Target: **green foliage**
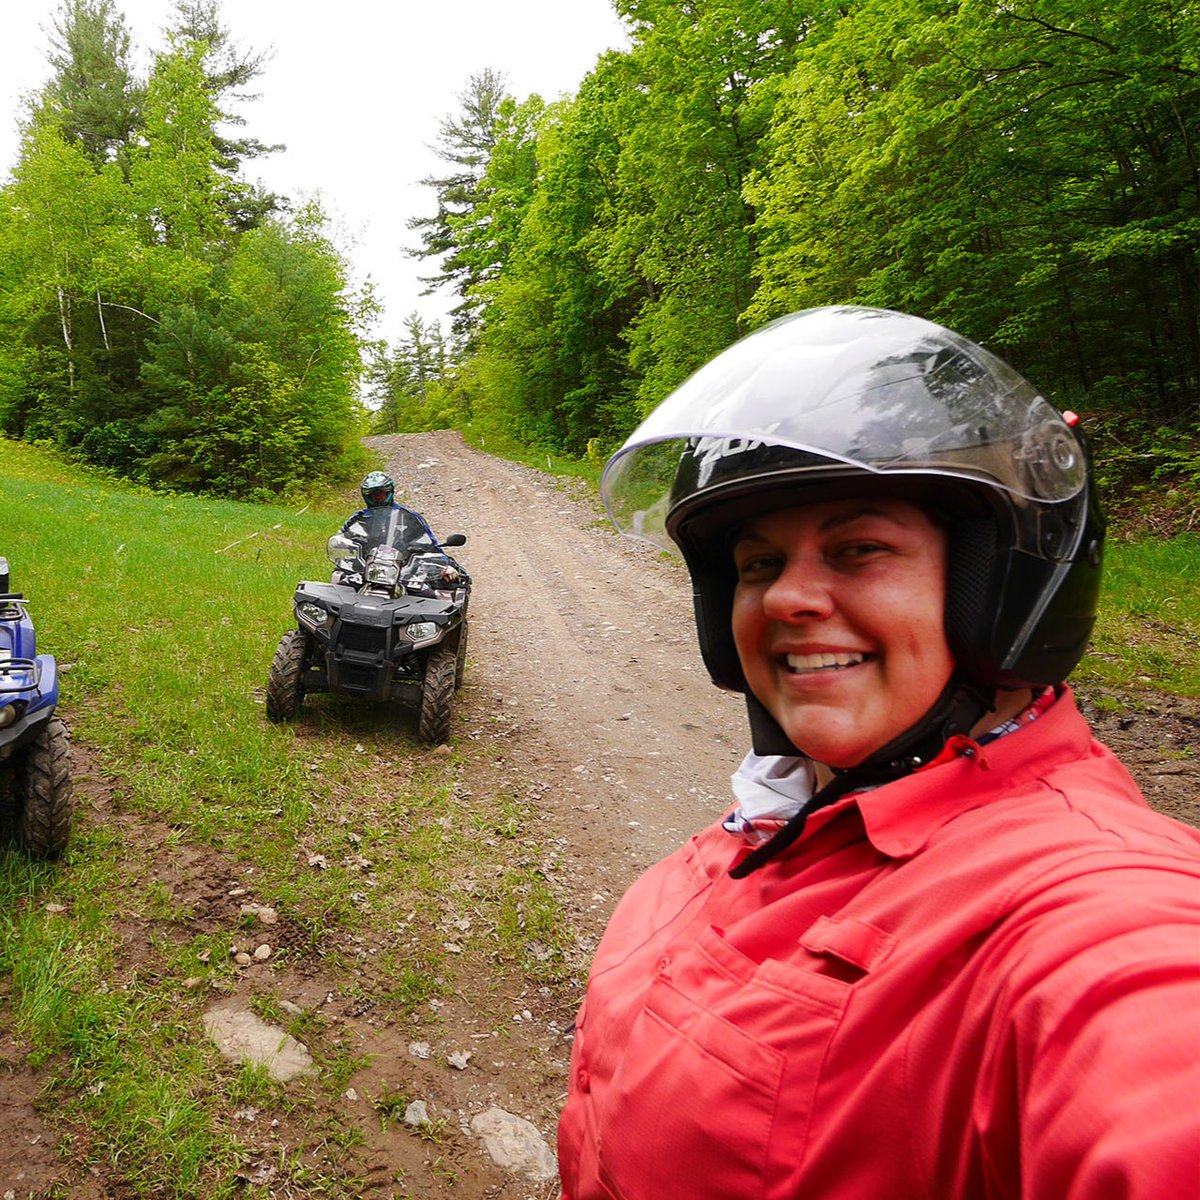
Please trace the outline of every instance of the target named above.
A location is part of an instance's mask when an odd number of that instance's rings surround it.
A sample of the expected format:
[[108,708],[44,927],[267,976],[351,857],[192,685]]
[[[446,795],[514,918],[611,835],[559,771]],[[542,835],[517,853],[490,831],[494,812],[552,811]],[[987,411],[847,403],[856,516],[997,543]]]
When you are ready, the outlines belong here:
[[[367,382],[377,432],[473,424],[478,434],[572,457],[616,446],[649,408],[718,350],[768,318],[809,305],[856,301],[921,313],[998,349],[1054,399],[1121,433],[1103,473],[1122,489],[1172,482],[1194,496],[1200,365],[1200,23],[1183,0],[938,5],[931,0],[867,0],[838,9],[786,0],[619,0],[631,46],[600,58],[574,97],[551,104],[507,95],[503,75],[487,69],[471,77],[437,134],[446,173],[429,179],[436,211],[414,222],[419,254],[459,296],[448,336],[412,316],[392,347],[376,347]],[[13,180],[0,197],[0,428],[15,436],[48,439],[141,480],[249,496],[270,488],[282,462],[315,479],[343,456],[363,416],[354,400],[371,297],[349,295],[343,265],[314,209],[285,220],[236,173],[240,161],[270,148],[227,136],[240,119],[227,101],[260,72],[262,57],[237,53],[212,0],[185,1],[145,83],[130,72],[128,35],[110,0],[64,0],[51,64],[56,72],[32,110]]]
[[1102,408],[1089,415],[1087,423],[1092,442],[1104,449],[1096,464],[1096,476],[1104,506],[1117,525],[1164,536],[1200,528],[1200,420],[1190,426],[1165,425],[1131,397],[1123,405],[1117,396],[1108,396]]
[[[247,122],[236,107],[225,102],[226,95],[233,100],[249,99],[248,87],[263,71],[268,53],[243,50],[234,40],[229,29],[221,23],[220,0],[175,0],[175,22],[168,33],[178,42],[205,45],[204,85],[215,106],[218,122],[211,132],[217,168],[232,180],[236,178],[241,161],[284,149],[282,145],[267,145],[253,138],[231,135],[231,130],[243,127]],[[232,227],[242,230],[256,227],[284,206],[278,196],[240,184],[225,196],[226,217]]]
[[1169,423],[1194,410],[1200,355],[1197,327],[1197,136],[1200,130],[1196,23],[1174,2],[1084,6],[1076,0],[998,6],[970,2],[948,11],[923,0],[866,0],[805,44],[795,69],[783,83],[767,167],[754,177],[747,192],[760,211],[762,285],[748,313],[754,321],[807,305],[855,300],[919,312],[1001,349],[1048,388],[1091,390],[1107,379],[1131,386]]
[[269,215],[273,204],[236,178],[237,157],[267,150],[258,143],[226,141],[217,130],[232,114],[218,103],[223,93],[254,78],[261,60],[240,58],[229,49],[212,0],[180,5],[180,21],[144,87],[129,80],[127,35],[107,0],[65,0],[54,64],[58,70],[27,125],[11,184],[0,190],[0,411],[0,429],[12,436],[47,440],[141,482],[237,496],[271,495],[340,470],[363,425],[356,393],[361,366],[361,328],[373,300],[349,292],[346,263],[326,235],[324,214],[311,203],[286,219]]
[[[582,456],[588,444],[616,445],[647,407],[745,329],[739,316],[752,295],[753,216],[741,197],[741,185],[756,160],[772,97],[757,86],[792,62],[801,31],[793,4],[708,0],[697,6],[643,3],[622,10],[639,24],[632,52],[604,55],[573,100],[546,108],[537,119],[498,125],[481,186],[489,234],[491,274],[481,273],[469,291],[481,305],[481,331],[473,343],[474,360],[455,371],[455,382],[469,393],[472,419],[485,429],[559,452]],[[536,180],[521,173],[536,165]]]
[[202,259],[202,251],[220,238],[224,230],[218,200],[224,181],[218,171],[213,133],[218,109],[204,81],[205,43],[173,44],[170,52],[158,56],[147,90],[143,131],[133,149],[130,174],[131,196],[144,243],[166,246],[185,259]]
[[546,108],[468,90],[463,118],[447,124],[461,139],[460,207],[452,212],[442,189],[437,240],[426,240],[423,253],[444,259],[471,313],[471,337],[447,364],[447,390],[481,435],[577,455],[588,445],[615,446],[649,408],[713,354],[767,319],[811,305],[857,302],[916,312],[996,348],[1059,403],[1107,421],[1114,415],[1133,417],[1143,484],[1166,472],[1192,491],[1200,372],[1200,22],[1182,0],[1120,1],[1098,8],[1078,0],[942,5],[929,0],[867,0],[838,9],[783,0],[617,0],[630,31],[630,48],[601,57],[574,97]]
[[415,311],[404,322],[404,335],[393,348],[378,347],[367,370],[367,391],[374,410],[370,432],[378,434],[419,431],[454,427],[470,419],[469,409],[464,407],[462,394],[451,387],[449,371],[454,352],[444,336],[440,324],[428,324]]
[[741,317],[753,296],[754,213],[742,192],[746,179],[760,161],[762,140],[772,113],[774,92],[764,85],[790,68],[804,33],[804,18],[794,0],[768,0],[752,5],[740,0],[712,0],[686,7],[654,0],[642,0],[625,8],[642,25],[632,56],[643,82],[645,100],[635,126],[623,133],[619,169],[636,201],[617,222],[616,235],[648,284],[650,293],[627,331],[642,410],[646,410],[707,359],[749,329]]

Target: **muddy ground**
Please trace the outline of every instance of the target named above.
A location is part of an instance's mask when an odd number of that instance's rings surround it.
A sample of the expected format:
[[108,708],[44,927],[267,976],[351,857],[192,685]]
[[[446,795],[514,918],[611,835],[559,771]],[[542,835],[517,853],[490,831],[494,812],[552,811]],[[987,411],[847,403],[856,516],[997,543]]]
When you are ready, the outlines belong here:
[[[616,537],[586,490],[469,448],[452,432],[368,439],[396,478],[400,497],[425,514],[439,536],[463,531],[469,543],[456,554],[474,577],[467,678],[455,716],[456,794],[468,805],[473,795],[517,796],[535,813],[548,859],[542,864],[564,907],[579,974],[553,987],[468,969],[428,1025],[383,1020],[352,998],[364,989],[323,970],[319,956],[291,973],[274,972],[271,985],[292,1004],[320,1009],[337,1025],[340,1040],[371,1059],[324,1115],[328,1128],[358,1124],[363,1142],[339,1160],[360,1195],[544,1200],[557,1194],[554,1180],[537,1182],[495,1166],[469,1131],[470,1117],[493,1105],[530,1120],[551,1144],[564,1091],[571,1023],[583,967],[619,894],[640,871],[725,809],[729,774],[745,751],[742,701],[711,687],[696,652],[686,574],[674,560]],[[1125,761],[1154,807],[1200,825],[1200,705],[1157,695],[1083,694],[1080,700],[1101,736]],[[200,928],[234,920],[243,870],[203,847],[182,843],[120,808],[106,766],[80,745],[77,793],[81,820],[118,822],[130,846],[129,870],[166,883]],[[9,1067],[0,1090],[0,1197],[63,1195],[97,1197],[129,1194],[100,1168],[80,1169],[82,1153],[61,1155],[65,1130],[36,1105],[40,1079],[23,1066],[20,1041],[2,1034],[0,1063]],[[313,1142],[311,1115],[302,1131],[257,1113],[248,1117],[262,1151],[241,1166],[242,1178],[260,1194],[296,1195],[296,1180],[276,1170],[285,1136]],[[380,1121],[377,1099],[399,1083],[447,1119],[439,1141],[417,1137],[399,1121]],[[131,927],[126,938],[132,965],[146,943],[145,928]],[[466,1071],[447,1067],[446,1050],[474,1048]],[[414,1058],[409,1045],[426,1037],[433,1045],[429,1060]],[[412,771],[402,755],[393,765],[377,760],[363,769]]]

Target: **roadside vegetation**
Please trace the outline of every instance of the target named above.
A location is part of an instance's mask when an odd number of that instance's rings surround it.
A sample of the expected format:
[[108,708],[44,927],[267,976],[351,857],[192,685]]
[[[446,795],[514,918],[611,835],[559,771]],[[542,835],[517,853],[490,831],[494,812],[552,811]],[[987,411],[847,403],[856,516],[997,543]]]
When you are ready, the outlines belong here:
[[1093,682],[1138,691],[1159,691],[1194,698],[1200,697],[1200,532],[1192,531],[1169,537],[1143,535],[1135,540],[1119,537],[1108,540],[1100,614],[1090,651],[1073,677],[1080,685]]
[[46,441],[131,479],[180,491],[272,501],[286,480],[302,488],[349,472],[360,434],[455,428],[553,460],[602,461],[656,403],[716,352],[773,318],[809,306],[854,303],[901,309],[939,322],[1001,354],[1110,449],[1103,470],[1122,495],[1182,493],[1177,527],[1195,527],[1200,469],[1199,223],[1200,27],[1187,0],[1044,0],[932,9],[920,0],[871,0],[841,10],[792,0],[615,0],[629,45],[600,55],[572,97],[512,96],[502,70],[487,68],[465,80],[458,109],[429,131],[442,164],[431,178],[428,214],[411,219],[412,251],[453,301],[448,330],[414,312],[375,338],[378,304],[368,285],[357,289],[320,204],[294,202],[249,183],[249,163],[280,148],[237,135],[265,57],[242,47],[218,0],[177,0],[145,74],[118,0],[61,0],[49,33],[46,79],[21,112],[22,144],[0,191],[0,432],[29,442]]
[[186,491],[270,500],[287,485],[304,487],[348,473],[362,455],[356,441],[365,415],[357,397],[365,326],[376,312],[369,288],[355,289],[327,218],[316,199],[294,204],[247,181],[244,164],[280,148],[236,135],[265,56],[242,49],[223,23],[216,0],[178,0],[145,77],[138,76],[130,32],[115,0],[63,0],[50,27],[46,83],[24,105],[21,145],[9,181],[0,180],[0,432],[29,441],[48,441],[135,481]]
[[413,318],[370,372],[377,433],[472,425],[487,438],[503,435],[552,456],[610,452],[671,389],[730,343],[775,317],[811,306],[854,303],[897,309],[937,321],[991,349],[1029,376],[1058,408],[1076,410],[1110,450],[1104,471],[1124,494],[1145,486],[1160,497],[1173,482],[1189,495],[1183,512],[1195,526],[1200,469],[1200,343],[1197,333],[1200,24],[1185,0],[1089,4],[1074,0],[931,6],[918,0],[874,0],[834,8],[788,0],[615,0],[629,27],[629,46],[603,54],[570,98],[512,96],[494,70],[472,75],[437,134],[444,172],[430,180],[429,216],[412,222],[435,279],[457,294],[450,339]]

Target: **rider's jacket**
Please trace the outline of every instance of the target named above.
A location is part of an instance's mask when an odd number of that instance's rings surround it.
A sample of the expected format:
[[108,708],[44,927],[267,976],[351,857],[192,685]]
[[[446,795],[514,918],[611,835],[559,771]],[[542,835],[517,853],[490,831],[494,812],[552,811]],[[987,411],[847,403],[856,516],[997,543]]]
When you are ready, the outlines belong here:
[[982,748],[963,739],[959,751],[917,773],[815,812],[798,842],[745,879],[731,880],[727,870],[750,850],[717,822],[642,877],[622,899],[597,949],[578,1023],[558,1147],[565,1200],[796,1200],[879,1200],[883,1197],[1146,1200],[1197,1194],[1200,1167],[1200,833],[1151,811],[1120,762],[1091,736],[1067,689],[1040,719]]
[[[340,534],[368,547],[383,542],[406,551],[420,550],[419,562],[414,561],[405,572],[405,587],[415,594],[433,594],[434,589],[457,586],[466,575],[459,564],[441,547],[424,518],[415,511],[394,502],[390,505],[367,507],[351,515],[340,529]],[[361,560],[349,558],[339,564],[332,575],[332,581],[358,587],[361,583]]]

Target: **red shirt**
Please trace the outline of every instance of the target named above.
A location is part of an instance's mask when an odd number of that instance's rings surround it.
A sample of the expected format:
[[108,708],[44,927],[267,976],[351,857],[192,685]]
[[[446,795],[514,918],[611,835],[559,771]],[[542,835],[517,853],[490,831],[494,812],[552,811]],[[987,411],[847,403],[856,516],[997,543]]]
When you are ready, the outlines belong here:
[[1200,1196],[1200,832],[1151,812],[1116,757],[1092,738],[1068,693],[1039,720],[979,750],[818,811],[793,847],[742,881],[726,873],[749,850],[716,824],[643,876],[622,899],[597,950],[578,1021],[567,1100],[558,1135],[565,1200],[755,1200],[1020,1197],[1054,1200],[1162,1200]]

